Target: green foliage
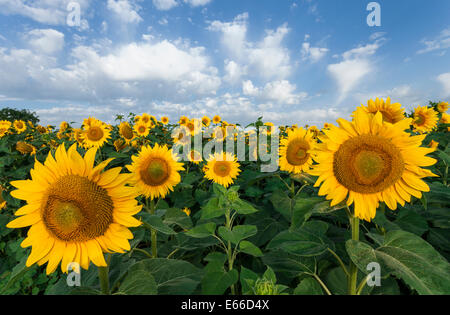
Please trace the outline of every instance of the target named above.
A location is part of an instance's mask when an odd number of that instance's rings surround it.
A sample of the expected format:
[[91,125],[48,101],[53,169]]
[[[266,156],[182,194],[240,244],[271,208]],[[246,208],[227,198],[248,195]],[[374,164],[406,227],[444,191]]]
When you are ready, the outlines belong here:
[[16,120],[31,121],[33,124],[37,124],[39,121],[39,119],[35,112],[32,112],[29,110],[24,109],[20,110],[7,107],[0,109],[0,120],[8,120],[12,122]]

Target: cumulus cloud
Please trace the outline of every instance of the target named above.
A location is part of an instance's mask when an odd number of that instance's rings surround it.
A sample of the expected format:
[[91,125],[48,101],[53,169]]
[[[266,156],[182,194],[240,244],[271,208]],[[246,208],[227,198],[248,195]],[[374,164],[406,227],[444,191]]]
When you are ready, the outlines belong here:
[[286,80],[280,80],[266,83],[264,87],[260,88],[254,86],[252,80],[247,80],[242,83],[242,91],[244,95],[255,97],[260,101],[266,103],[270,103],[269,106],[273,104],[284,105],[297,105],[309,95],[305,92],[296,92],[296,85],[291,83]]
[[344,52],[342,55],[342,61],[338,63],[328,65],[327,69],[329,74],[336,82],[338,89],[339,97],[338,102],[341,102],[361,81],[365,77],[375,69],[373,62],[370,57],[374,55],[381,45],[384,40],[385,39],[381,38],[372,43],[357,47]]
[[208,4],[213,0],[184,0],[184,2],[189,4],[190,5],[194,7],[201,6],[203,6]]
[[125,23],[138,23],[143,20],[141,16],[136,12],[140,9],[128,0],[108,0],[107,4],[107,8],[112,11],[119,20]]
[[328,52],[330,50],[326,48],[316,47],[312,47],[309,42],[305,42],[302,44],[302,48],[301,52],[302,56],[302,60],[306,61],[310,61],[311,63],[315,63],[322,59]]
[[449,73],[445,73],[441,74],[437,77],[437,80],[441,83],[443,90],[443,96],[446,97],[450,97],[450,71]]
[[289,51],[286,47],[283,46],[283,41],[290,30],[285,23],[275,30],[266,30],[264,38],[258,42],[252,42],[247,39],[248,17],[248,13],[244,13],[237,16],[231,22],[211,21],[208,30],[219,32],[221,33],[221,41],[227,52],[231,57],[244,67],[247,67],[250,75],[259,76],[266,80],[275,79],[285,79],[291,74],[292,68]]
[[177,6],[178,4],[179,3],[175,0],[153,0],[153,3],[155,7],[159,10],[166,11],[171,9]]
[[[33,1],[21,0],[0,0],[0,14],[11,15],[21,15],[40,23],[52,25],[61,25],[66,24],[67,12],[67,5],[74,0],[37,0]],[[90,0],[78,0],[76,1],[80,6],[82,13],[90,6]],[[82,26],[86,27],[87,23],[86,19],[82,19]]]
[[35,51],[40,52],[46,54],[54,54],[62,50],[64,46],[64,34],[60,32],[53,29],[34,29],[25,34],[24,38],[28,43]]

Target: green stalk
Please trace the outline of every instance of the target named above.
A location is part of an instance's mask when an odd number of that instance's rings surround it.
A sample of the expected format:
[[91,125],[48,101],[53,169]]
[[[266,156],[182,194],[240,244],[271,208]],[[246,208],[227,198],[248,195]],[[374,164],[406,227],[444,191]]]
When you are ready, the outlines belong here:
[[[230,271],[233,269],[234,258],[233,260],[233,252],[230,241],[227,242],[227,248],[226,246],[227,252],[229,272]],[[226,228],[231,231],[232,227],[231,225],[230,210],[227,210],[225,215],[226,221]],[[231,291],[232,295],[236,295],[236,290],[234,284],[231,287]]]
[[[151,238],[152,252],[152,256],[153,258],[157,258],[157,232],[152,226],[151,231]],[[152,199],[150,202],[149,213],[152,215],[154,215],[156,210],[156,208],[154,200]]]
[[[356,295],[357,293],[357,281],[358,269],[356,265],[350,259],[349,272],[350,276],[348,278],[348,294],[351,295]],[[360,241],[359,240],[359,218],[352,215],[352,217],[350,217],[350,222],[352,234],[352,240]]]
[[98,267],[98,274],[100,282],[101,292],[105,295],[109,295],[109,267],[107,266],[105,267]]

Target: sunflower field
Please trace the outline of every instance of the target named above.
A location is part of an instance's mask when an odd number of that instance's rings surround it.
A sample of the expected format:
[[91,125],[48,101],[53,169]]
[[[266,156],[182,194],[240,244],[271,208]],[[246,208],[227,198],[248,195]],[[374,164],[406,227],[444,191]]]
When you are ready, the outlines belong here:
[[420,106],[410,113],[389,99],[371,100],[355,109],[351,116],[327,123],[321,129],[314,126],[277,126],[260,118],[248,126],[228,123],[219,116],[198,118],[182,117],[177,122],[147,114],[118,116],[113,126],[90,116],[80,125],[64,121],[58,126],[44,126],[21,120],[0,120],[0,295],[98,295],[417,295],[450,295],[450,191],[448,173],[450,163],[448,103],[443,102]]

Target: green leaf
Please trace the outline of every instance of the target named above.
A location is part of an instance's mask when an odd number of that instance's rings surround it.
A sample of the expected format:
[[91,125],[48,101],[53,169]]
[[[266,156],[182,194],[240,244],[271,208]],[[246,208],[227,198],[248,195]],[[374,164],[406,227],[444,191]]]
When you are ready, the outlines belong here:
[[186,235],[196,238],[205,238],[215,234],[216,224],[212,222],[211,222],[200,225],[199,225],[186,232]]
[[129,271],[130,275],[138,271],[144,271],[149,273],[153,276],[157,286],[157,293],[160,295],[185,295],[192,294],[199,284],[203,275],[203,271],[186,261],[181,260],[157,258],[153,258],[140,261],[131,267]]
[[259,278],[258,274],[257,274],[251,270],[241,266],[240,275],[240,281],[242,288],[242,292],[244,295],[253,294],[253,291],[251,286],[250,283],[254,283]]
[[102,294],[100,291],[90,287],[86,287],[80,286],[82,287],[77,287],[73,288],[70,292],[70,295],[100,295]]
[[256,234],[257,232],[257,227],[253,225],[238,225],[240,226],[235,226],[231,231],[227,229],[227,228],[223,226],[219,227],[218,232],[218,233],[225,241],[229,241],[234,244],[238,244],[241,240],[248,238]]
[[218,196],[225,195],[227,193],[227,189],[223,186],[219,184],[215,183],[213,183],[213,189],[214,193]]
[[265,254],[262,259],[264,263],[272,268],[275,272],[280,273],[284,273],[286,277],[292,279],[303,273],[314,273],[316,268],[316,262],[315,258],[311,257],[304,257],[287,253],[287,252],[280,250],[273,250]]
[[370,273],[365,269],[370,262],[379,262],[383,274],[392,274],[401,279],[420,294],[434,295],[439,294],[450,294],[450,264],[428,243],[414,234],[399,230],[386,233],[383,245],[376,249],[364,243],[351,240],[347,241],[346,248],[353,262],[357,265],[359,269],[365,273]]
[[291,210],[290,212],[291,204],[291,200],[288,196],[284,191],[279,190],[274,192],[270,198],[270,200],[273,206],[276,211],[283,215],[283,216],[286,220],[290,221],[291,215]]
[[14,267],[12,271],[8,281],[5,286],[0,290],[0,294],[3,292],[5,292],[29,270],[29,269],[30,268],[26,267],[26,263],[27,257],[23,257],[19,264]]
[[170,208],[166,210],[163,223],[168,224],[175,224],[186,230],[190,229],[193,226],[191,218],[178,208]]
[[259,211],[250,203],[244,200],[240,199],[238,199],[238,200],[232,203],[232,208],[239,214],[251,214]]
[[[312,230],[310,226],[306,226],[293,231],[283,231],[273,238],[265,248],[269,250],[274,249],[281,249],[287,252],[301,256],[315,256],[323,254],[329,246],[328,242],[324,236],[317,233],[321,229]],[[318,226],[322,226],[322,224],[314,224]]]
[[149,271],[145,270],[144,266],[140,265],[139,266],[132,268],[124,280],[121,284],[119,288],[119,293],[130,295],[157,295],[157,285],[153,276]]
[[305,221],[309,219],[312,214],[314,210],[314,206],[318,204],[318,203],[324,199],[320,198],[314,197],[309,198],[297,197],[293,209],[291,221],[291,230],[301,226]]
[[146,221],[151,227],[160,232],[164,234],[171,235],[177,234],[176,233],[176,232],[164,223],[160,217],[155,215],[150,215]]
[[428,229],[428,225],[426,219],[414,211],[406,209],[401,209],[399,212],[397,217],[394,223],[398,225],[401,229],[415,234],[419,236],[423,235]]
[[241,252],[252,255],[252,256],[259,257],[263,256],[263,254],[261,250],[256,246],[252,243],[248,241],[244,240],[239,244],[239,248]]
[[321,287],[317,280],[312,277],[307,277],[301,281],[295,289],[293,293],[295,295],[323,295],[323,292]]
[[204,220],[212,219],[220,216],[225,215],[225,209],[220,205],[219,204],[219,198],[215,197],[210,199],[204,207],[202,207],[201,214],[201,219]]
[[202,294],[207,295],[220,295],[224,294],[227,289],[237,282],[239,278],[239,273],[235,268],[230,271],[226,272],[219,270],[212,272],[208,272],[205,276],[202,281]]

